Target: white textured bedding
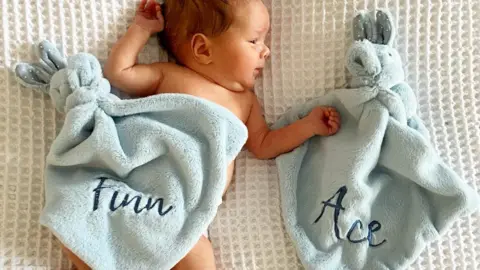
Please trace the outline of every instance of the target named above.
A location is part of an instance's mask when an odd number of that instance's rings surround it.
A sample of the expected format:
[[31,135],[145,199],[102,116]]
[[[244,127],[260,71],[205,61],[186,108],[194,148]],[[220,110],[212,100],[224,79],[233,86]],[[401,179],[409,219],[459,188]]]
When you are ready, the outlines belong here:
[[[271,11],[272,30],[269,38],[272,54],[261,81],[257,84],[256,91],[264,107],[267,120],[272,123],[289,107],[345,85],[344,55],[351,41],[350,22],[356,10],[387,6],[396,18],[399,30],[396,44],[404,60],[409,83],[417,91],[421,116],[431,133],[434,143],[444,160],[470,184],[479,190],[480,176],[480,0],[264,0]],[[20,87],[16,82],[11,71],[17,61],[34,59],[31,45],[46,38],[62,46],[67,55],[86,50],[104,60],[113,44],[125,30],[134,15],[135,1],[125,0],[0,0],[0,228],[0,267],[7,269],[68,269],[69,265],[59,248],[59,244],[46,229],[40,226],[38,220],[43,200],[43,175],[44,157],[62,122],[62,116],[55,113],[49,99]],[[301,269],[293,246],[283,228],[279,204],[280,196],[274,161],[258,161],[248,153],[242,153],[236,161],[236,179],[210,230],[219,269]],[[480,213],[456,222],[447,235],[427,249],[411,268],[415,269],[480,269]],[[160,54],[156,41],[152,40],[140,57],[142,62],[158,60]]]

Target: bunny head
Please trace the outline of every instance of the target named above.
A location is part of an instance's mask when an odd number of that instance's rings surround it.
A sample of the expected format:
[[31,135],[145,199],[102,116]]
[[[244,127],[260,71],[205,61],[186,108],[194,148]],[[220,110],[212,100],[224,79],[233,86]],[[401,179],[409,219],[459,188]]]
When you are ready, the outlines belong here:
[[347,55],[347,68],[353,76],[349,84],[353,88],[379,85],[383,87],[390,88],[395,85],[404,81],[405,77],[402,65],[402,60],[397,50],[392,47],[395,35],[395,29],[392,22],[391,16],[387,11],[377,10],[372,13],[362,12],[357,15],[353,22],[353,32],[355,41]]
[[100,64],[94,56],[84,53],[80,53],[67,58],[49,41],[42,41],[36,48],[37,56],[40,58],[38,63],[20,63],[16,66],[15,70],[17,81],[24,86],[49,95],[58,111],[62,112],[66,112],[70,109],[81,104],[95,100],[100,96],[109,95],[111,88],[109,82],[102,75],[102,69]]

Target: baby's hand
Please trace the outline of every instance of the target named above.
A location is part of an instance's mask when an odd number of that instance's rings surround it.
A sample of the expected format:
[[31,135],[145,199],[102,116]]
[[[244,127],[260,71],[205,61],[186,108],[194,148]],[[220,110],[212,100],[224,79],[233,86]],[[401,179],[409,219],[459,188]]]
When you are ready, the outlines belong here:
[[135,19],[135,24],[136,24],[147,31],[151,34],[157,33],[163,31],[165,22],[161,10],[161,6],[153,0],[142,0],[138,7]]
[[307,117],[310,123],[312,128],[315,135],[325,136],[329,136],[333,135],[337,133],[340,127],[340,116],[336,109],[331,107],[317,107],[313,109]]

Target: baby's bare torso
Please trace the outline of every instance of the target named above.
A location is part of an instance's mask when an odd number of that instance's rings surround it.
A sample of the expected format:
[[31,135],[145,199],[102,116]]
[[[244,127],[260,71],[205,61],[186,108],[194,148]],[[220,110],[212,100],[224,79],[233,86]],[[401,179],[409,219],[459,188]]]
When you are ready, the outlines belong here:
[[[249,116],[252,103],[253,94],[251,91],[235,92],[226,89],[210,81],[198,74],[186,68],[173,64],[170,65],[168,74],[165,74],[161,84],[158,86],[157,93],[172,93],[187,94],[206,99],[222,106],[228,109],[240,119],[245,124]],[[227,167],[227,181],[225,189],[227,189],[232,179],[234,167],[234,161]]]

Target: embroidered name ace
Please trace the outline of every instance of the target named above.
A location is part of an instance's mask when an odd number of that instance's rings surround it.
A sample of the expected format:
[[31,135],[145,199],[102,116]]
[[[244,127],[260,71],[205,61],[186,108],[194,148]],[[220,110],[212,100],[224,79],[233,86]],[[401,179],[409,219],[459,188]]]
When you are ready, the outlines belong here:
[[[321,218],[324,214],[327,207],[330,207],[334,209],[334,227],[335,235],[339,240],[343,240],[340,236],[340,232],[338,226],[338,219],[340,214],[342,210],[344,211],[345,209],[342,204],[343,199],[347,193],[347,186],[342,186],[331,198],[326,201],[323,201],[323,207],[321,212],[313,224],[316,224]],[[347,240],[352,243],[360,243],[366,241],[368,241],[370,247],[376,247],[380,246],[386,242],[386,239],[377,244],[373,243],[373,233],[379,231],[381,228],[381,224],[375,220],[371,221],[368,225],[368,233],[367,237],[360,239],[352,239],[352,234],[354,230],[358,227],[363,231],[363,224],[361,220],[356,220],[351,226],[347,234]],[[334,203],[330,202],[338,195],[336,202]]]
[[[103,189],[110,189],[115,191],[110,195],[110,203],[109,205],[110,211],[114,212],[121,207],[123,208],[128,206],[134,202],[133,209],[134,213],[139,214],[144,210],[149,211],[153,209],[158,204],[157,211],[160,216],[164,216],[173,209],[173,206],[169,206],[165,211],[164,208],[164,198],[159,198],[154,201],[154,199],[149,197],[145,199],[141,196],[137,195],[132,197],[128,193],[121,195],[119,190],[115,190],[113,186],[104,185],[106,180],[109,180],[109,178],[103,177],[98,177],[99,182],[97,186],[93,191],[94,195],[93,202],[93,211],[96,211],[98,208],[101,195],[102,196],[109,196],[101,193]],[[121,198],[123,195],[123,200]],[[117,202],[117,198],[119,199]]]

